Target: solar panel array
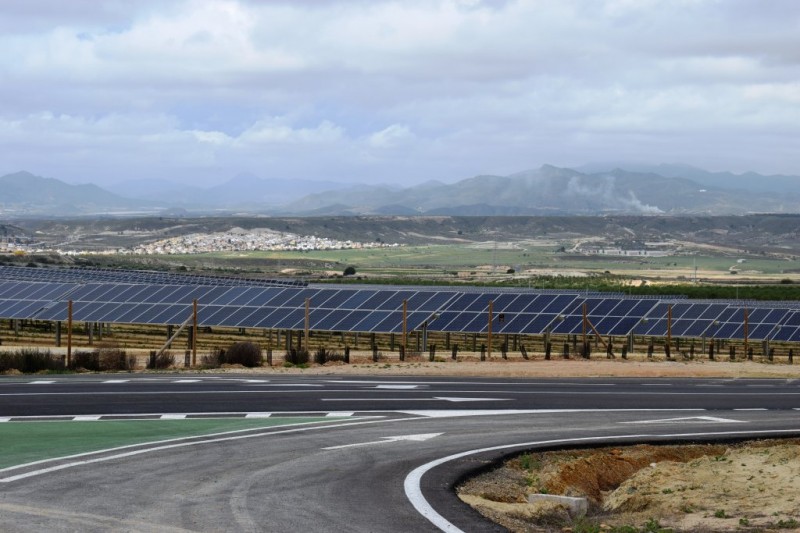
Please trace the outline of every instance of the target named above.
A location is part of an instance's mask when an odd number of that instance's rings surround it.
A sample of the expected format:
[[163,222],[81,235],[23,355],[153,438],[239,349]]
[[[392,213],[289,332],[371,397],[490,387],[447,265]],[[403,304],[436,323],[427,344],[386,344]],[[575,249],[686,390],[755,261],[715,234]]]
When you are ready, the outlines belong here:
[[305,282],[294,280],[221,277],[157,271],[135,270],[121,270],[97,268],[69,268],[43,267],[39,268],[12,266],[0,266],[0,279],[15,280],[24,280],[46,282],[72,282],[76,283],[103,282],[157,284],[167,284],[229,286],[273,286],[296,287],[307,286]]
[[319,331],[398,333],[403,327],[403,301],[407,302],[407,330],[412,331],[427,327],[428,331],[479,334],[489,331],[489,302],[492,306],[492,332],[496,334],[578,334],[583,332],[583,307],[591,324],[600,335],[623,336],[631,333],[642,336],[740,339],[745,337],[745,314],[747,318],[747,338],[757,340],[800,341],[800,311],[795,302],[769,302],[756,306],[734,301],[691,301],[684,299],[663,300],[581,291],[467,288],[452,287],[430,288],[335,285],[297,286],[265,286],[227,284],[230,278],[220,278],[220,284],[208,284],[204,276],[201,283],[168,283],[93,280],[96,272],[89,275],[89,282],[79,283],[72,281],[78,270],[61,269],[67,279],[40,281],[12,279],[22,270],[41,272],[45,269],[0,268],[0,318],[67,321],[67,301],[73,301],[73,321],[160,325],[179,324],[190,318],[194,299],[199,303],[198,317],[200,325],[251,328],[298,330],[305,328],[305,301],[310,300],[309,329]]

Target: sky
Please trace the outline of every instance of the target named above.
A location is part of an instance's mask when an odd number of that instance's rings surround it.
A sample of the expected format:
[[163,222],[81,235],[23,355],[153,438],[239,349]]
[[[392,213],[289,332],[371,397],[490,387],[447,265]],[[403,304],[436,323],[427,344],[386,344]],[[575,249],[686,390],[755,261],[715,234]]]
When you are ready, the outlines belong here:
[[0,174],[23,170],[73,183],[111,184],[136,179],[164,179],[201,186],[219,184],[242,172],[262,177],[408,185],[431,180],[450,182],[481,174],[509,174],[547,164],[570,167],[592,162],[683,163],[718,171],[800,174],[800,4],[795,0],[218,0],[27,0],[0,2]]

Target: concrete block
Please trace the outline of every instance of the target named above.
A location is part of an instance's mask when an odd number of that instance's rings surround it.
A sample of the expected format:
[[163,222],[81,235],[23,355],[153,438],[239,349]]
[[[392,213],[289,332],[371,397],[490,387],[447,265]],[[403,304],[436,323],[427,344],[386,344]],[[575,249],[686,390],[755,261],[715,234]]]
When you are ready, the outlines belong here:
[[528,494],[528,503],[535,503],[538,501],[549,501],[561,504],[566,508],[571,516],[584,516],[588,511],[588,499],[581,497],[570,497],[558,495],[544,494]]

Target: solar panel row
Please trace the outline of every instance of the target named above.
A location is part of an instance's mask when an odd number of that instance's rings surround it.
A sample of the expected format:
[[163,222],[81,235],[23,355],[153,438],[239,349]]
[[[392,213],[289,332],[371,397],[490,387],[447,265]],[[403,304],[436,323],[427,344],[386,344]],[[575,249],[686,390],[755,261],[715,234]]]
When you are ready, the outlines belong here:
[[277,286],[296,287],[307,286],[305,282],[294,280],[242,278],[221,277],[153,271],[131,270],[120,270],[96,268],[67,268],[45,267],[39,268],[8,266],[0,266],[0,279],[13,280],[25,280],[47,282],[70,282],[81,283],[102,281],[124,283],[167,284],[226,286],[244,285],[249,286]]
[[295,287],[104,282],[74,283],[6,280],[0,282],[0,318],[63,321],[67,319],[67,300],[73,301],[73,320],[89,322],[160,324],[180,324],[190,316],[193,300],[200,302],[199,319],[201,325],[280,329],[302,329],[305,324],[305,301],[310,300],[309,326],[312,330],[375,332],[398,332],[402,330],[402,302],[407,302],[407,326],[409,331],[423,327],[436,332],[484,333],[489,329],[488,307],[492,304],[491,331],[500,334],[577,334],[583,331],[583,308],[594,330],[603,335],[624,336],[631,333],[642,336],[745,338],[745,316],[747,316],[747,338],[800,341],[800,310],[773,302],[770,307],[745,308],[738,303],[709,301],[693,302],[687,300],[661,301],[656,299],[582,293],[526,290],[465,290],[398,287],[317,286]]

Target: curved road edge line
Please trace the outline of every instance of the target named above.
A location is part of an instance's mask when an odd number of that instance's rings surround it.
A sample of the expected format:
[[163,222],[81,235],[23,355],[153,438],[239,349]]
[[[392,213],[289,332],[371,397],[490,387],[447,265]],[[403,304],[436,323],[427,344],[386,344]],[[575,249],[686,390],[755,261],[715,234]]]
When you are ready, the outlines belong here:
[[470,455],[507,449],[572,444],[591,442],[599,442],[620,439],[632,440],[704,437],[724,437],[793,434],[800,434],[800,428],[796,429],[743,431],[679,433],[675,434],[628,434],[544,440],[495,446],[465,451],[435,460],[420,466],[410,472],[404,480],[404,490],[407,498],[418,512],[440,530],[449,533],[465,533],[460,529],[437,512],[424,496],[421,485],[422,477],[433,468]]

